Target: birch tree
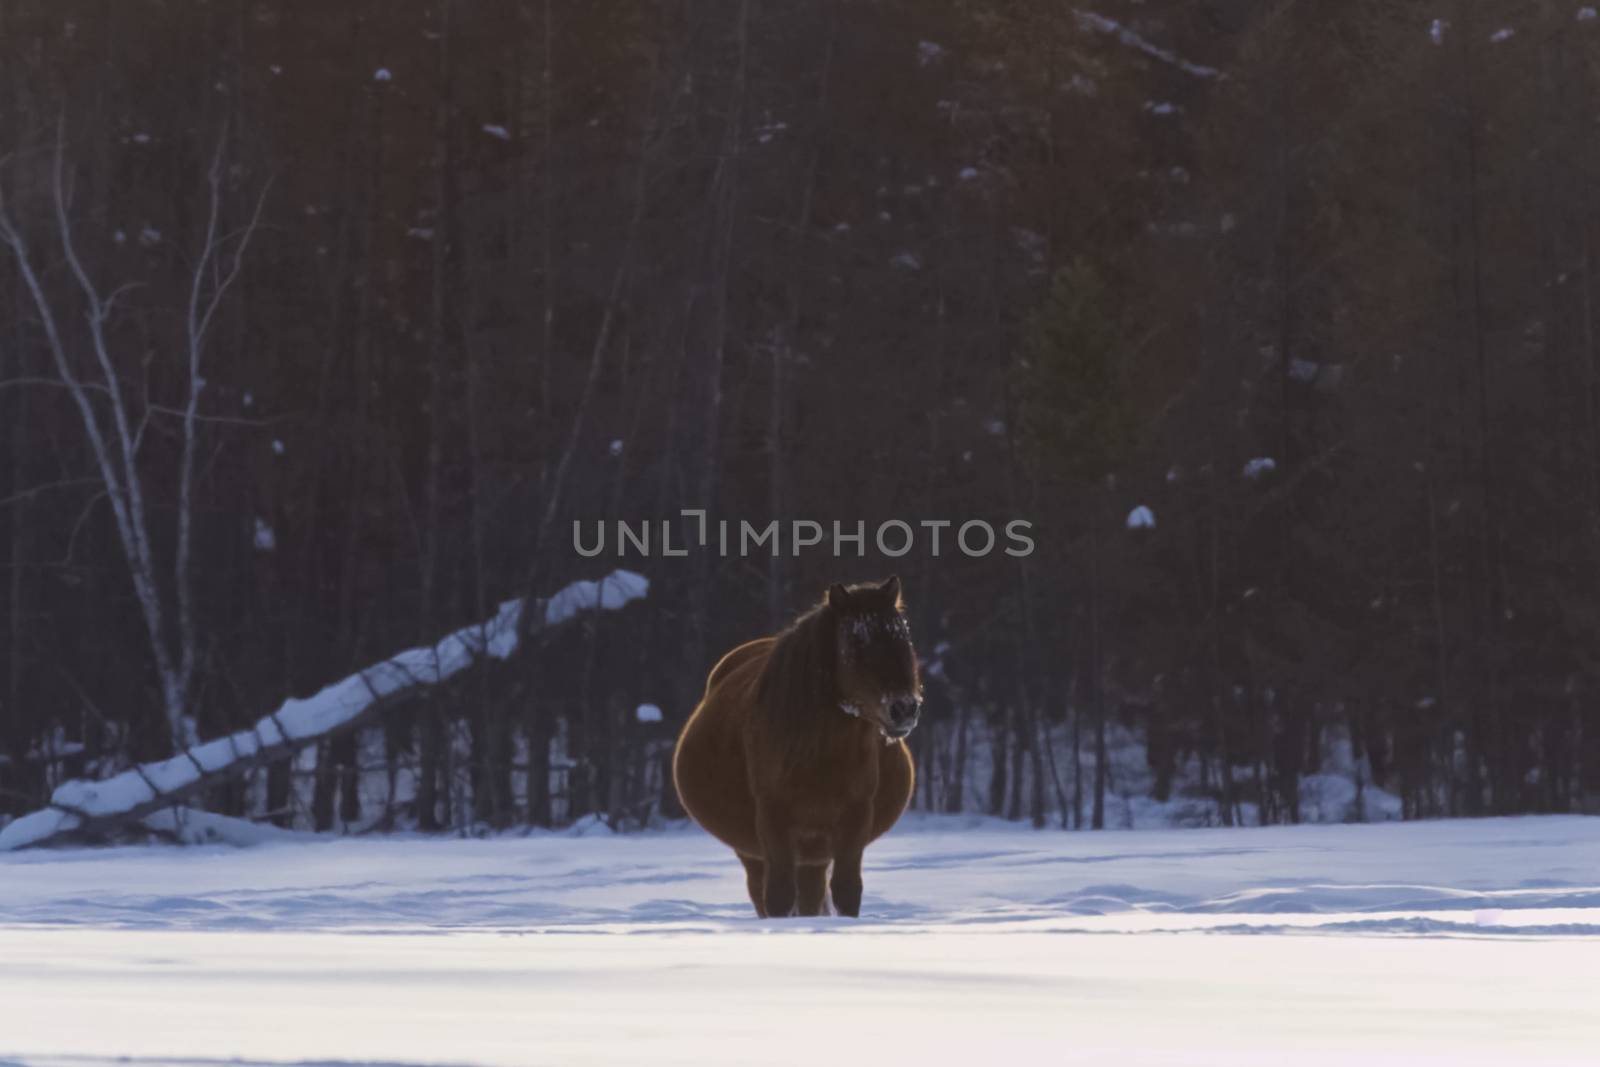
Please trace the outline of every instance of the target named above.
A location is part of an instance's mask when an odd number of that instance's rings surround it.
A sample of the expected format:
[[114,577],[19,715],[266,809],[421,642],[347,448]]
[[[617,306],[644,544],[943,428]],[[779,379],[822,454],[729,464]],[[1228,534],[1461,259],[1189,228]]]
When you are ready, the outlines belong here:
[[[201,399],[206,387],[205,356],[218,311],[242,270],[246,251],[259,226],[267,190],[263,186],[245,223],[236,230],[223,229],[225,136],[219,137],[207,175],[209,194],[202,235],[187,280],[181,335],[173,343],[184,374],[178,406],[163,404],[150,395],[148,378],[135,382],[129,369],[142,366],[139,356],[113,329],[122,306],[140,283],[129,281],[110,287],[96,278],[75,228],[66,125],[63,119],[57,126],[48,179],[49,224],[71,280],[70,293],[50,291],[43,259],[8,202],[0,198],[0,237],[38,321],[55,378],[39,382],[65,388],[77,412],[93,458],[93,467],[113,516],[118,541],[135,592],[159,688],[165,722],[174,750],[181,749],[190,739],[190,706],[199,654],[193,583],[195,481],[202,426]],[[156,529],[153,466],[140,458],[153,419],[176,418],[180,444],[174,477],[177,487],[170,532]],[[167,569],[156,548],[161,533],[170,533],[175,548]],[[72,328],[74,311],[83,318],[82,329]]]

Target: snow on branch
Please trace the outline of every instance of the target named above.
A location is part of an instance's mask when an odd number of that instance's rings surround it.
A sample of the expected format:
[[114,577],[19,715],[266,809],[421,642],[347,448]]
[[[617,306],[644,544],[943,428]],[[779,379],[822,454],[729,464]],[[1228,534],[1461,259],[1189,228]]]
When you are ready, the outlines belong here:
[[[66,781],[54,791],[48,807],[19,818],[0,829],[0,853],[41,844],[72,834],[93,833],[167,809],[209,786],[361,724],[403,693],[440,684],[484,656],[504,660],[516,651],[523,599],[505,601],[493,617],[450,634],[432,646],[409,649],[332,684],[307,699],[291,698],[247,729],[191,747],[169,759],[143,764],[101,781]],[[648,594],[649,582],[644,576],[620,568],[598,581],[575,581],[542,602],[544,627],[565,623],[586,611],[615,610]]]
[[1208,79],[1220,79],[1225,76],[1216,68],[1194,63],[1179,56],[1170,50],[1160,47],[1120,22],[1094,12],[1078,9],[1073,12],[1081,25],[1089,29],[1115,37],[1119,42],[1147,55],[1196,77]]

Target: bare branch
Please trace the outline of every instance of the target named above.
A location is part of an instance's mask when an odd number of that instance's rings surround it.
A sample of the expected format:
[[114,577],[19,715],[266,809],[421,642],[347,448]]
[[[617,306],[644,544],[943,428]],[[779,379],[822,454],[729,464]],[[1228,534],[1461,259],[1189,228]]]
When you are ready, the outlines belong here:
[[190,416],[188,410],[152,403],[146,406],[148,411],[164,415],[188,419],[192,417],[198,423],[213,423],[254,427],[262,427],[276,425],[291,421],[291,416],[277,416],[262,418],[254,418],[242,416],[209,415],[197,414]]
[[46,492],[62,489],[101,484],[98,478],[78,478],[46,483],[18,491],[5,498],[0,498],[0,509],[12,504],[30,500]]
[[90,514],[97,503],[108,496],[108,492],[103,490],[91,497],[85,504],[70,532],[65,553],[62,562],[63,566],[70,565],[77,539]]
[[[0,380],[0,389],[11,387],[35,387],[74,388],[71,384],[61,379],[26,377]],[[86,391],[101,393],[107,392],[104,387],[94,383],[82,383],[77,387]]]
[[[205,342],[217,309],[240,272],[249,242],[258,226],[270,184],[264,185],[257,199],[249,222],[242,232],[226,271],[218,276],[222,252],[218,232],[222,203],[222,164],[228,131],[220,133],[207,176],[210,193],[204,242],[192,272],[187,315],[189,389],[183,415],[183,444],[180,462],[176,550],[174,564],[179,640],[178,685],[186,694],[191,684],[197,660],[197,639],[194,616],[191,575],[193,491],[198,433],[200,397],[206,383],[202,371]],[[213,276],[211,294],[202,299],[208,272]]]
[[116,301],[125,294],[135,289],[143,287],[141,282],[128,282],[119,286],[110,293],[105,299],[103,310],[104,315],[109,318],[112,313]]

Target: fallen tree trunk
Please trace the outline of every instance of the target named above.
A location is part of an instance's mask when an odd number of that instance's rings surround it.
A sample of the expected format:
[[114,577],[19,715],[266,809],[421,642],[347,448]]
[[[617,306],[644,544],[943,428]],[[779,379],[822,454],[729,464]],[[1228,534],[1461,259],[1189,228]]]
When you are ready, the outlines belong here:
[[[494,617],[450,634],[431,647],[410,649],[338,681],[306,699],[291,698],[246,730],[196,745],[166,760],[143,764],[100,781],[71,780],[56,788],[47,807],[21,817],[0,828],[0,852],[47,844],[68,837],[95,837],[178,804],[212,786],[369,722],[402,698],[445,681],[483,657],[506,659],[518,648],[523,599],[504,602]],[[648,580],[633,572],[618,569],[599,581],[574,582],[540,603],[542,610],[527,631],[531,633],[572,620],[587,611],[615,610],[648,593]]]

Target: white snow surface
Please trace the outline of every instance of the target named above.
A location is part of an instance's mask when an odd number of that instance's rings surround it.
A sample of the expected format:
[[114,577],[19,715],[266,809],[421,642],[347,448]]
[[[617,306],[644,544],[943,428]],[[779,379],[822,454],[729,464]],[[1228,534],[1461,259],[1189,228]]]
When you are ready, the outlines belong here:
[[30,1065],[331,1062],[515,1065],[635,1063],[734,1064],[1000,1062],[1110,1064],[1593,1064],[1600,1041],[1600,818],[1548,817],[1423,823],[1063,834],[973,817],[910,817],[867,852],[863,918],[754,919],[739,866],[727,850],[693,827],[619,836],[590,821],[582,831],[480,839],[267,837],[258,847],[133,847],[27,852],[0,856],[0,1061]]

